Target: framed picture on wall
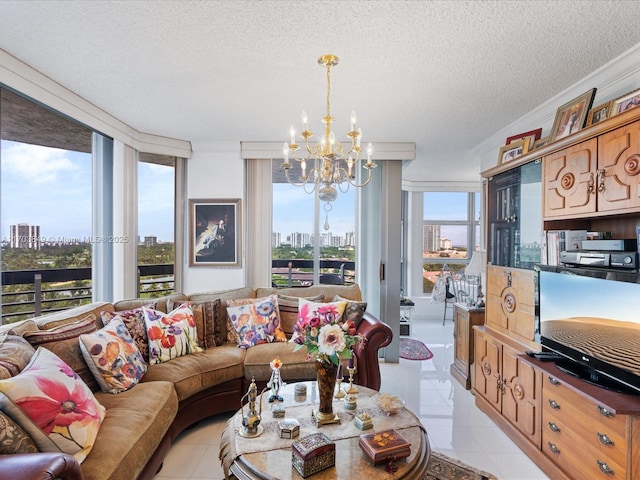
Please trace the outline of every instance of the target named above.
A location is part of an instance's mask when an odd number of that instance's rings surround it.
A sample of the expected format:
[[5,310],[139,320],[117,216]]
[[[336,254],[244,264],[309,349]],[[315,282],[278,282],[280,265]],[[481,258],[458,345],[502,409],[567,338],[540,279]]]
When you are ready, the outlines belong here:
[[189,244],[190,266],[241,267],[241,216],[240,199],[189,199]]
[[550,142],[564,138],[579,131],[584,128],[586,119],[593,102],[597,88],[593,88],[558,108],[550,136]]

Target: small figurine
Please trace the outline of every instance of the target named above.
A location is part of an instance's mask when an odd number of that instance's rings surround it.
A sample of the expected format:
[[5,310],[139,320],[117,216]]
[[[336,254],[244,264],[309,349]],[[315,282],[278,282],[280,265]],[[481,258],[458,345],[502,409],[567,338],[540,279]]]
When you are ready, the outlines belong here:
[[[256,382],[254,378],[253,378],[246,394],[241,399],[242,427],[239,431],[241,436],[250,438],[258,436],[263,432],[263,428],[260,424],[261,420],[262,406],[262,392],[258,398]],[[243,401],[246,397],[248,401],[248,411],[245,415]],[[256,402],[259,401],[259,410],[256,410]]]
[[279,395],[280,388],[285,384],[282,380],[280,374],[280,370],[282,363],[279,357],[277,356],[270,362],[270,366],[272,370],[272,373],[270,379],[266,385],[271,389],[272,393],[268,400],[272,404],[276,399],[280,402],[284,401],[283,397]]

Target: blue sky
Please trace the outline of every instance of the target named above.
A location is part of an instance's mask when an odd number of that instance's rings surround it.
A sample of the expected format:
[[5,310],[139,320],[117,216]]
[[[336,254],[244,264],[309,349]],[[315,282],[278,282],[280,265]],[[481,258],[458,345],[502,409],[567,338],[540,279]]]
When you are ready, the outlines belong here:
[[[2,141],[0,154],[1,166],[1,192],[2,220],[0,228],[3,240],[8,238],[10,225],[21,223],[40,226],[41,237],[57,239],[66,237],[83,238],[91,235],[91,204],[92,200],[91,155],[53,148]],[[139,236],[154,235],[162,241],[173,241],[173,168],[141,163],[139,167],[139,180],[142,185],[139,206]]]
[[[24,223],[40,226],[41,237],[55,239],[67,237],[82,238],[91,236],[91,155],[53,148],[2,141],[0,155],[2,163],[1,177],[1,190],[2,222],[0,227],[3,240],[9,237],[9,225]],[[140,162],[139,167],[139,236],[156,235],[160,241],[173,241],[173,168]],[[273,230],[282,234],[282,241],[293,232],[313,233],[313,222],[314,196],[288,184],[274,184]],[[466,218],[466,193],[435,192],[425,194],[425,218],[440,220],[462,220]],[[342,236],[355,230],[355,188],[351,187],[347,193],[339,192],[337,200],[332,203],[328,218],[331,233]],[[443,227],[442,235],[453,240],[454,245],[462,245],[466,242],[465,230],[458,227]],[[325,212],[321,203],[320,233],[324,233]]]

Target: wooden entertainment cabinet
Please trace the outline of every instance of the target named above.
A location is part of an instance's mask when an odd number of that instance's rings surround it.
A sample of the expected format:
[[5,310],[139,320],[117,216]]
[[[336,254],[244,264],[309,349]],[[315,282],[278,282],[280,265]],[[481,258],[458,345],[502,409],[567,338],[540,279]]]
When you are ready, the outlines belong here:
[[640,226],[640,108],[635,108],[530,152],[514,161],[499,165],[481,174],[486,180],[487,230],[487,272],[485,325],[474,327],[475,350],[473,384],[476,406],[489,415],[514,442],[551,478],[569,480],[612,478],[631,480],[640,478],[640,396],[617,393],[587,383],[559,370],[553,362],[543,362],[527,356],[525,352],[542,348],[535,342],[535,288],[534,265],[545,261],[543,250],[543,231],[578,229],[612,232],[614,239],[636,238],[636,227]]

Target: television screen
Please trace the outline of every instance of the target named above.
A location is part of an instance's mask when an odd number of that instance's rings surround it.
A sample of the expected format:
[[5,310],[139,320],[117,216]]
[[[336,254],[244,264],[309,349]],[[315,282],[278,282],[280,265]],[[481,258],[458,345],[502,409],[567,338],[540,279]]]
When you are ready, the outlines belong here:
[[536,311],[538,340],[546,350],[551,350],[567,358],[571,362],[558,362],[560,366],[572,373],[604,386],[612,386],[609,381],[619,382],[640,392],[640,283],[638,274],[576,268],[540,266],[537,272]]

